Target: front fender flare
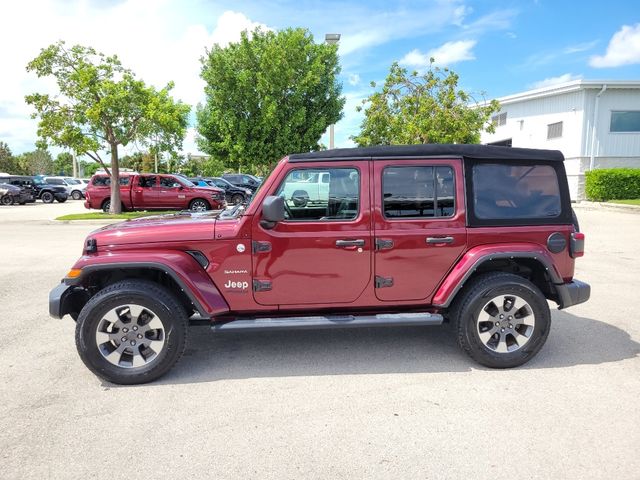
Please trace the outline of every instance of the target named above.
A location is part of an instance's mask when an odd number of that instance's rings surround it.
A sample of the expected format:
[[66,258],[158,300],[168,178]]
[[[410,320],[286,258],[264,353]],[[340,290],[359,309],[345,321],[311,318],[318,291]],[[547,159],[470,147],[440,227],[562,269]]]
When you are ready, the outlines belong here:
[[143,269],[159,270],[172,278],[180,287],[189,298],[202,317],[209,318],[229,311],[229,307],[225,299],[201,265],[190,255],[184,251],[174,250],[137,250],[133,252],[112,252],[102,255],[82,256],[72,268],[81,270],[81,275],[73,279],[64,279],[68,285],[81,285],[83,281],[89,274],[97,271]]

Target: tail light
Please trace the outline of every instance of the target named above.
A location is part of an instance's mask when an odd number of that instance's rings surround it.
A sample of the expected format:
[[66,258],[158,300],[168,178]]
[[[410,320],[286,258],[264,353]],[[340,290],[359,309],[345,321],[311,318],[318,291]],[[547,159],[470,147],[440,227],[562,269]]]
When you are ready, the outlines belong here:
[[576,258],[584,256],[584,247],[585,237],[584,233],[579,232],[575,232],[571,234],[570,250],[570,254],[572,258]]

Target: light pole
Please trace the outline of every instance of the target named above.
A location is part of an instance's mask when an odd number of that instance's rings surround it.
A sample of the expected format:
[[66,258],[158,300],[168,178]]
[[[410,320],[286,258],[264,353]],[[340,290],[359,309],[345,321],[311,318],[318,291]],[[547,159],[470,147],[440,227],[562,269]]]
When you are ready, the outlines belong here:
[[[342,34],[332,33],[326,33],[325,36],[325,42],[330,45],[338,43]],[[329,149],[335,149],[334,138],[334,124],[329,125]]]

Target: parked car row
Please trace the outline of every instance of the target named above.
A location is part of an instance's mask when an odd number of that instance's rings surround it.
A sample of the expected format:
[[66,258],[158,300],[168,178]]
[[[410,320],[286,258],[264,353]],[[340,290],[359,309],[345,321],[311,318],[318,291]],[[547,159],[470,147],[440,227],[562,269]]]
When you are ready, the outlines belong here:
[[[189,178],[180,174],[141,174],[133,172],[123,172],[119,177],[122,211],[139,210],[177,210],[188,209],[194,211],[215,210],[225,208],[227,204],[237,205],[247,202],[261,183],[260,179],[251,175],[226,175],[222,177],[205,177]],[[106,212],[111,208],[111,178],[102,172],[93,176],[83,193],[86,209],[101,209]]]
[[6,205],[32,203],[39,199],[44,203],[50,203],[57,201],[61,203],[66,201],[70,197],[78,200],[83,198],[87,184],[82,180],[71,177],[45,176],[42,175],[32,176],[3,174],[0,175],[0,204]]

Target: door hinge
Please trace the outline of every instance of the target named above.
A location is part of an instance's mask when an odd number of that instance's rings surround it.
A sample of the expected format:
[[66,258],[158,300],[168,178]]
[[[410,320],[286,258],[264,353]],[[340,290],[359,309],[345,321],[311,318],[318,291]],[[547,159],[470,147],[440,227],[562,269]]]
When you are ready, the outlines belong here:
[[252,244],[252,251],[254,254],[257,253],[261,253],[270,252],[271,250],[271,243],[266,241],[253,241]]
[[270,291],[272,287],[271,281],[265,280],[263,281],[254,279],[253,282],[253,288],[254,292]]
[[392,239],[388,239],[376,238],[375,241],[375,248],[377,251],[382,250],[389,249],[393,248],[394,244],[393,240]]
[[381,288],[392,287],[394,283],[392,277],[387,278],[379,276],[375,276],[375,288]]

